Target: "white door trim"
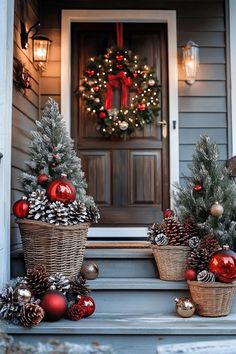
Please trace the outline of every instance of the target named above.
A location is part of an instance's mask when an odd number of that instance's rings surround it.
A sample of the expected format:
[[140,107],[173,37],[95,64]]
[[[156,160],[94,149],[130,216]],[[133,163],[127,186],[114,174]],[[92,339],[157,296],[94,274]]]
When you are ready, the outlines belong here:
[[229,0],[229,52],[230,56],[229,60],[230,68],[230,86],[231,90],[229,91],[231,106],[231,125],[232,129],[231,130],[232,152],[232,156],[236,155],[236,99],[235,101],[236,93],[236,42],[235,38],[236,28],[236,23],[235,19],[236,13],[236,1],[234,0]]
[[168,41],[168,66],[169,88],[169,149],[170,159],[169,163],[170,181],[170,196],[172,191],[173,183],[179,180],[179,138],[178,115],[178,81],[177,58],[176,14],[176,10],[62,10],[61,23],[61,110],[67,125],[68,130],[70,131],[71,121],[71,34],[71,23],[76,22],[118,22],[163,23],[167,23]]
[[0,7],[1,18],[0,25],[0,69],[0,122],[0,152],[4,155],[0,162],[0,242],[0,288],[10,277],[10,226],[11,194],[11,140],[12,118],[12,84],[13,50],[14,9],[14,0],[0,0]]

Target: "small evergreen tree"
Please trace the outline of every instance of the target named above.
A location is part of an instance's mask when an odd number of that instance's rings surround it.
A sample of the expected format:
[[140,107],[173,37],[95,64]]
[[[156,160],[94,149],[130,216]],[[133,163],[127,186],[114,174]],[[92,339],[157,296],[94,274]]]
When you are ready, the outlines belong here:
[[[236,232],[236,185],[229,177],[229,172],[222,164],[218,162],[218,150],[215,143],[210,142],[210,138],[206,136],[202,136],[197,143],[195,152],[193,155],[192,163],[189,167],[190,171],[190,176],[185,177],[186,182],[185,186],[176,185],[176,190],[174,194],[175,206],[177,214],[182,221],[191,218],[198,224],[200,233],[205,234],[209,232],[213,233],[221,245],[228,243],[232,246],[235,246]],[[211,206],[217,201],[223,206],[224,211],[222,216],[213,216],[211,212]]]
[[56,178],[60,178],[62,173],[66,174],[68,179],[73,183],[76,189],[76,197],[81,203],[85,204],[87,208],[96,206],[92,197],[86,195],[86,182],[84,178],[84,174],[81,169],[81,160],[76,155],[74,148],[74,144],[68,133],[62,116],[59,111],[58,104],[50,97],[46,104],[41,120],[36,122],[37,129],[31,132],[32,140],[29,147],[30,151],[30,160],[25,162],[27,171],[22,174],[21,181],[24,191],[27,196],[38,188],[37,178],[40,174],[44,174],[48,175],[50,181]]

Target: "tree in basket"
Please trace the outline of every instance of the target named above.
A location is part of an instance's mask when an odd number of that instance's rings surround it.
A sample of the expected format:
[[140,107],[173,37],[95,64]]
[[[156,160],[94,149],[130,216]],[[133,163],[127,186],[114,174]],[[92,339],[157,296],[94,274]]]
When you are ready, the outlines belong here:
[[228,244],[235,247],[236,227],[236,185],[229,177],[229,172],[218,160],[219,156],[216,144],[211,142],[209,136],[202,136],[197,143],[195,152],[193,153],[192,163],[189,167],[190,171],[190,175],[185,177],[185,186],[178,185],[174,195],[175,201],[175,205],[178,216],[181,221],[187,223],[190,221],[197,226],[199,237],[211,233],[212,233],[221,245]]

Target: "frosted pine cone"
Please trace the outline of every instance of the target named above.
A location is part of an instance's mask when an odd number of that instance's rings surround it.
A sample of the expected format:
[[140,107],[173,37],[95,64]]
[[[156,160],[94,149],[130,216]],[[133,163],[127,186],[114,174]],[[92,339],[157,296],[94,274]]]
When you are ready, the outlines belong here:
[[86,281],[83,277],[79,275],[80,276],[72,278],[70,284],[70,288],[67,294],[67,297],[69,301],[75,301],[78,295],[82,295],[80,296],[86,295],[90,292],[87,284]]
[[9,319],[11,319],[15,317],[18,317],[20,309],[20,307],[19,303],[15,301],[14,296],[14,290],[12,286],[8,285],[0,292],[0,318]]
[[100,214],[98,208],[96,206],[92,205],[92,206],[87,207],[86,212],[87,210],[87,216],[86,221],[93,223],[97,223],[100,218]]
[[155,238],[155,244],[159,246],[164,246],[168,244],[168,239],[163,233],[159,233]]
[[85,205],[80,203],[81,202],[74,201],[74,202],[68,205],[68,222],[70,225],[74,225],[76,224],[85,222],[87,218],[87,211]]
[[57,290],[61,292],[61,293],[65,295],[70,288],[70,283],[69,279],[62,273],[58,272],[48,277],[49,287],[50,290]]
[[49,204],[49,208],[46,211],[46,221],[51,224],[60,225],[68,225],[68,211],[64,204],[63,203],[59,201],[55,201],[55,202]]
[[158,234],[162,234],[163,232],[162,228],[160,224],[154,223],[153,225],[148,228],[147,237],[148,235],[147,240],[152,244],[156,244],[155,239]]
[[42,320],[44,316],[44,310],[38,304],[30,303],[24,305],[21,310],[20,319],[21,324],[26,327],[31,327],[35,325],[38,325]]
[[48,202],[48,199],[45,193],[45,191],[38,189],[37,188],[36,192],[32,192],[29,196],[28,200],[29,204],[29,213],[28,217],[36,220],[40,220],[45,221],[46,210]]
[[189,241],[189,246],[191,249],[195,249],[198,245],[200,241],[199,237],[198,236],[194,236],[190,238]]
[[199,274],[198,272],[197,279],[198,281],[207,282],[213,282],[215,281],[215,277],[213,273],[206,271],[208,270],[205,270],[201,271]]

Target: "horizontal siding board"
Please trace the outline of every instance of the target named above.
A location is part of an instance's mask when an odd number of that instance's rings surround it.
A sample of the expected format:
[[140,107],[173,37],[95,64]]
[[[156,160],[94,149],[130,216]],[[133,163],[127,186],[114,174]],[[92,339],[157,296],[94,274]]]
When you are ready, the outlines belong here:
[[196,144],[196,143],[201,135],[208,135],[211,139],[213,141],[217,143],[218,144],[227,144],[227,129],[221,128],[198,128],[192,129],[188,128],[184,129],[182,127],[179,132],[180,144]]
[[226,128],[227,126],[227,118],[226,113],[180,113],[179,118],[179,127],[182,128],[196,128],[200,127],[205,128],[209,128],[214,126],[220,128]]
[[[196,80],[201,80],[205,81],[209,80],[214,81],[224,81],[225,79],[225,65],[223,64],[200,64],[198,69],[197,72]],[[180,59],[180,62],[178,66],[178,72],[179,80],[185,80],[185,75],[182,64]]]
[[197,81],[192,85],[187,84],[185,81],[179,81],[178,87],[179,89],[179,96],[211,96],[215,97],[220,96],[218,97],[226,96],[226,85],[224,81]]
[[187,32],[183,31],[185,32],[179,32],[177,35],[178,45],[185,45],[190,39],[192,40],[201,47],[224,47],[225,43],[224,32]]
[[200,32],[211,31],[224,31],[225,29],[224,18],[222,17],[203,17],[201,20],[201,24],[199,27],[199,18],[194,18],[190,17],[192,18],[183,18],[177,22],[177,31],[180,32],[191,32],[196,31]]
[[[192,160],[192,156],[195,151],[195,147],[197,147],[193,144],[186,145],[180,144],[180,148],[179,152],[180,156],[180,161],[190,161]],[[219,159],[222,160],[226,160],[227,158],[227,145],[223,145],[219,144],[216,146],[218,147],[219,155]]]
[[47,68],[46,70],[42,72],[42,77],[60,77],[61,69],[61,62],[59,61],[51,61],[49,60],[47,64]]
[[14,168],[19,168],[20,170],[24,170],[25,168],[25,164],[24,162],[29,159],[29,154],[24,151],[18,149],[20,148],[16,147],[13,146],[12,149],[12,166],[16,167]]
[[51,94],[55,95],[59,95],[60,93],[60,77],[42,77],[41,80],[41,89],[44,94],[46,94],[51,95]]
[[24,96],[14,88],[13,91],[13,102],[14,106],[19,108],[25,115],[30,117],[33,120],[38,119],[38,107],[33,104],[28,97],[29,96]]
[[226,100],[223,96],[223,98],[219,97],[179,97],[179,111],[182,112],[226,112]]
[[11,182],[12,186],[11,187],[16,190],[24,192],[23,191],[23,190],[21,186],[20,180],[22,171],[17,168],[16,168],[12,166],[12,184]]
[[223,64],[226,62],[225,53],[225,49],[223,48],[200,48],[199,53],[199,59],[201,64]]

